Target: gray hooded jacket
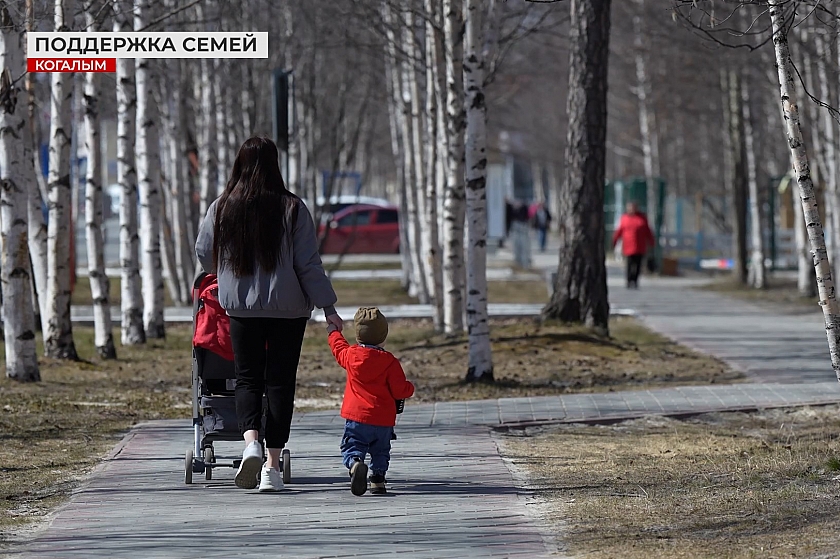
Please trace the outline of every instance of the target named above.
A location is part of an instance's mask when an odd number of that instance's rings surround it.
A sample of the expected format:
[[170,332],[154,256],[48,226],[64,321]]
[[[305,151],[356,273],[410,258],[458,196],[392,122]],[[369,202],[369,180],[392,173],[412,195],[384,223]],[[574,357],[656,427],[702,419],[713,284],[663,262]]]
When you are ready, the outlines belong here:
[[335,314],[336,295],[324,271],[318,250],[317,236],[313,220],[306,206],[300,201],[296,226],[292,234],[291,256],[285,248],[283,257],[273,272],[264,272],[258,265],[253,276],[236,277],[224,258],[220,258],[219,269],[215,268],[213,261],[214,229],[218,198],[210,206],[199,230],[195,248],[197,257],[204,271],[218,274],[219,302],[231,317],[309,318],[314,307],[322,308],[327,316]]

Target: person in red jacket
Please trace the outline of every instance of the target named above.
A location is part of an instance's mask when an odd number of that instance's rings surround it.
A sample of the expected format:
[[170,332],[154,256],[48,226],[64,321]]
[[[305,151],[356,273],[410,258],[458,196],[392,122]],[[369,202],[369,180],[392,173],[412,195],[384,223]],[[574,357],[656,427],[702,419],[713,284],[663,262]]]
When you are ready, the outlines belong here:
[[654,237],[645,214],[639,211],[636,202],[629,202],[627,206],[627,211],[620,219],[619,225],[613,236],[612,243],[614,249],[618,242],[622,240],[622,251],[626,261],[626,279],[628,288],[638,288],[638,280],[643,259],[648,249],[654,247],[655,241]]
[[396,357],[382,348],[388,334],[388,322],[377,307],[362,307],[357,311],[354,320],[358,345],[350,345],[338,329],[332,324],[328,325],[329,343],[336,362],[347,371],[347,381],[340,416],[346,420],[341,446],[343,465],[348,468],[351,480],[351,492],[358,497],[366,492],[368,484],[365,457],[370,453],[370,488],[372,494],[386,494],[385,476],[389,466],[391,442],[394,435],[398,402],[414,395],[414,386],[406,378],[400,363]]

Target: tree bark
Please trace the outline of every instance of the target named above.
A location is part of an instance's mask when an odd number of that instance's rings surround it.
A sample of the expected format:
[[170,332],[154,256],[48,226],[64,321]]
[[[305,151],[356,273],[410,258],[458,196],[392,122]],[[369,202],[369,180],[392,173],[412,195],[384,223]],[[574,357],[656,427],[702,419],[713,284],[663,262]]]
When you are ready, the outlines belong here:
[[215,119],[216,140],[215,138],[217,179],[216,186],[216,196],[221,195],[225,188],[230,171],[229,151],[227,133],[228,124],[225,108],[225,99],[227,94],[223,78],[227,70],[227,65],[223,59],[216,59],[213,82],[216,114]]
[[407,210],[405,194],[406,188],[406,173],[405,160],[402,156],[403,152],[402,123],[402,107],[401,94],[402,88],[396,55],[396,40],[392,14],[387,2],[383,2],[381,9],[386,28],[386,36],[387,44],[385,60],[386,88],[388,96],[389,126],[391,138],[391,149],[397,173],[400,216],[399,230],[401,270],[402,270],[401,287],[407,291],[410,289],[412,276],[410,250],[407,232],[408,228],[406,222]]
[[[71,226],[71,198],[70,169],[70,124],[72,89],[72,74],[52,73],[51,78],[51,115],[48,188],[49,196],[48,249],[46,303],[46,330],[44,334],[45,355],[52,358],[78,360],[78,356],[73,339],[70,311],[70,298],[71,294],[70,245],[74,238]],[[69,29],[68,22],[72,22],[73,0],[55,0],[55,30],[64,31]]]
[[[109,292],[109,282],[105,268],[102,216],[103,207],[102,194],[99,104],[100,93],[97,73],[86,73],[83,103],[86,137],[85,138],[87,155],[85,194],[85,208],[88,273],[93,304],[95,337],[94,342],[97,353],[102,359],[115,359],[116,355],[112,327]],[[88,31],[96,31],[95,8],[99,4],[94,2],[86,6],[85,14]]]
[[447,181],[444,198],[442,243],[444,264],[443,286],[444,304],[444,329],[447,334],[455,334],[463,331],[464,302],[463,297],[465,200],[464,139],[465,120],[463,94],[463,0],[443,0],[447,91],[447,137],[449,143],[447,157]]
[[773,39],[780,90],[781,101],[785,117],[786,129],[804,216],[813,257],[821,306],[824,314],[826,331],[832,367],[840,381],[840,314],[831,267],[827,256],[824,234],[817,205],[814,186],[811,179],[809,161],[801,131],[799,112],[796,100],[792,70],[793,65],[791,59],[787,37],[787,27],[784,16],[785,0],[769,0],[769,8],[773,29]]
[[[117,180],[121,189],[120,220],[121,303],[121,345],[134,345],[146,343],[146,337],[143,321],[143,303],[141,287],[139,256],[139,239],[137,213],[137,178],[134,153],[136,139],[135,126],[136,110],[135,61],[131,59],[118,59],[116,79],[117,113]],[[133,19],[127,5],[123,4],[121,10],[115,14],[115,32],[129,32],[133,30]]]
[[743,124],[746,161],[747,179],[750,200],[751,238],[751,256],[749,265],[748,282],[750,286],[756,289],[763,289],[767,288],[766,279],[764,241],[763,235],[762,202],[758,186],[756,156],[755,152],[752,113],[748,81],[745,76],[741,90],[743,113]]
[[441,154],[438,140],[441,108],[437,101],[441,96],[438,90],[440,82],[438,74],[440,53],[438,35],[435,25],[440,11],[440,3],[435,0],[425,0],[426,19],[425,26],[426,104],[425,118],[426,122],[426,188],[425,223],[423,229],[424,243],[428,252],[426,258],[427,284],[433,304],[433,320],[436,331],[442,332],[444,327],[443,282],[443,263],[439,229],[438,199],[442,188],[442,175],[439,171]]
[[637,0],[637,12],[633,17],[636,78],[636,94],[639,107],[639,117],[646,185],[646,212],[651,223],[655,223],[658,207],[658,185],[657,180],[661,173],[658,155],[658,133],[655,126],[655,119],[652,107],[649,100],[650,92],[650,82],[645,58],[646,52],[640,12],[644,10],[645,0]]
[[[137,109],[136,114],[136,148],[140,217],[141,269],[144,308],[142,313],[147,338],[165,338],[164,309],[164,284],[162,272],[160,237],[161,218],[160,163],[157,117],[153,101],[155,75],[150,59],[138,58],[136,64]],[[139,29],[144,27],[150,12],[150,0],[135,0],[134,25]]]
[[21,22],[15,22],[4,3],[0,8],[0,101],[0,280],[3,298],[2,313],[4,332],[6,376],[14,380],[34,382],[41,381],[35,342],[35,318],[32,300],[32,281],[28,245],[27,210],[32,178],[30,161],[25,158],[26,130],[27,126],[25,94],[18,79],[26,70],[24,60],[25,29]]
[[[821,121],[825,140],[823,143],[822,158],[825,162],[826,170],[826,191],[824,195],[826,210],[828,214],[827,219],[831,225],[832,248],[829,260],[833,267],[833,272],[836,277],[840,266],[840,187],[838,180],[837,150],[834,118],[828,110],[822,110]],[[820,85],[820,97],[831,104],[830,100],[834,100],[827,72],[826,61],[831,59],[831,53],[830,42],[826,40],[822,32],[818,31],[815,36],[815,45],[819,55],[817,59],[818,78]],[[837,56],[840,57],[840,49]]]
[[469,359],[466,381],[493,382],[493,371],[487,303],[486,249],[487,223],[486,198],[486,108],[484,91],[485,63],[482,51],[483,45],[480,5],[482,0],[467,0],[467,10],[463,70],[466,107],[466,141],[465,148],[467,247],[466,312],[467,316]]
[[[25,183],[28,187],[27,210],[28,226],[28,243],[34,288],[33,293],[33,306],[35,306],[36,328],[40,328],[42,332],[46,332],[46,321],[47,249],[47,227],[42,210],[46,184],[42,173],[39,135],[35,132],[40,130],[37,121],[34,82],[31,74],[27,72],[25,76],[25,85],[28,113],[28,124],[24,131],[24,160],[26,164],[24,170]],[[33,27],[34,21],[34,9],[32,0],[26,0],[25,27],[28,33]]]
[[742,284],[746,284],[748,279],[747,270],[748,258],[746,220],[748,183],[746,166],[746,150],[741,92],[741,78],[735,70],[730,70],[728,82],[729,104],[729,127],[730,143],[732,151],[732,207],[733,247],[733,265],[732,270],[735,281]]
[[551,300],[542,312],[546,318],[582,323],[605,334],[609,333],[609,304],[607,294],[603,213],[605,173],[607,110],[607,80],[610,22],[610,0],[571,0],[569,90],[567,108],[569,123],[566,153],[566,177],[560,194],[561,210],[557,218],[561,222],[559,264]]

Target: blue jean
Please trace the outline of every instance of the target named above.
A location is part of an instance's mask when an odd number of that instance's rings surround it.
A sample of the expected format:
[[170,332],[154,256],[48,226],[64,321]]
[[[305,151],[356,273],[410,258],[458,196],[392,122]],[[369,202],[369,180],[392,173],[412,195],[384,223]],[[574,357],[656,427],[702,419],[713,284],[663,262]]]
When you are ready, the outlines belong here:
[[391,439],[393,432],[393,427],[387,427],[377,426],[346,420],[344,433],[341,444],[342,457],[344,466],[349,469],[356,459],[364,461],[367,453],[371,455],[370,468],[373,475],[383,475],[387,472],[390,458]]

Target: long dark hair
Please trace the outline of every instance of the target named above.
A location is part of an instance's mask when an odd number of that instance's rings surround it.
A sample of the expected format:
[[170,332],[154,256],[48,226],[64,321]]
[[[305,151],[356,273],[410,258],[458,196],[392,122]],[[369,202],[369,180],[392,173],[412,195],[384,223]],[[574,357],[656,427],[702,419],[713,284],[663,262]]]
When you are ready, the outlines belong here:
[[284,248],[291,245],[289,239],[296,226],[300,200],[286,188],[279,168],[277,147],[269,138],[253,137],[244,142],[237,155],[226,187],[218,202],[215,219],[213,257],[217,268],[222,258],[228,263],[236,277],[254,275],[257,264],[263,271],[270,272],[282,261]]

